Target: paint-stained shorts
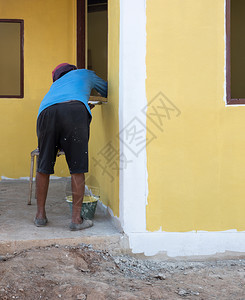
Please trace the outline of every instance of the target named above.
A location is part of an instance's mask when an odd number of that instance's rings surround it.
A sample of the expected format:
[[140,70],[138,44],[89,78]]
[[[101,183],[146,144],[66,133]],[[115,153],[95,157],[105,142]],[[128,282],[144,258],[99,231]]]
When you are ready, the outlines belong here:
[[67,163],[71,174],[78,173],[84,173],[88,172],[88,150],[89,132],[91,117],[84,104],[79,101],[70,101],[53,105],[42,111],[37,120],[37,131],[39,152],[38,167],[36,171],[47,174],[54,174],[54,167],[58,150],[63,150],[65,153]]

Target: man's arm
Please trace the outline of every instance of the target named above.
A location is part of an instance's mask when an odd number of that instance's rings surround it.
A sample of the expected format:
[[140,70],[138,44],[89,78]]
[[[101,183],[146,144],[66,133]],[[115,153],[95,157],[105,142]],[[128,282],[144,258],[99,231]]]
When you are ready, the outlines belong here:
[[93,77],[94,82],[94,86],[95,90],[101,94],[102,96],[103,97],[107,98],[107,91],[108,87],[107,82],[98,76],[94,73],[94,79]]

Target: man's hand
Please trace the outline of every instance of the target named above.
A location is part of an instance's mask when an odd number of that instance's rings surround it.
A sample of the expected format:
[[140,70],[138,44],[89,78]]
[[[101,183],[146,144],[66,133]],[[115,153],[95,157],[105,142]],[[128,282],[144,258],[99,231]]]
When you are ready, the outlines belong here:
[[91,110],[95,107],[95,105],[90,103],[88,103],[89,106]]

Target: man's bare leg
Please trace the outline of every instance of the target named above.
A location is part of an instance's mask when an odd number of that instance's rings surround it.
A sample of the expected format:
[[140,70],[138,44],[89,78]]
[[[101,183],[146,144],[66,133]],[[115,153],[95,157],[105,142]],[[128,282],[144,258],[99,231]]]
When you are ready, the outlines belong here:
[[83,201],[85,186],[85,177],[83,173],[78,174],[77,172],[77,174],[73,174],[71,175],[72,189],[73,205],[72,214],[72,220],[70,226],[70,230],[74,231],[75,230],[80,230],[88,228],[92,226],[93,226],[93,222],[90,220],[86,220],[81,218],[81,209]]
[[37,172],[36,176],[37,202],[37,208],[36,219],[46,219],[46,215],[45,206],[47,195],[49,183],[49,178],[50,176],[51,175],[38,172]]
[[72,196],[73,200],[72,217],[72,223],[79,224],[81,224],[83,221],[81,217],[81,209],[83,201],[85,186],[85,177],[84,173],[79,173],[75,174],[72,174],[71,176]]

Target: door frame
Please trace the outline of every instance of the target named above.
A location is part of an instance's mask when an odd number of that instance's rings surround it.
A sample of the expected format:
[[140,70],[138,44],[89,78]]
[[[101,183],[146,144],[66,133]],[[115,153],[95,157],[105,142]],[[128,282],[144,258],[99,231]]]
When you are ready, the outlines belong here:
[[77,0],[77,67],[80,69],[84,69],[86,66],[86,0]]

